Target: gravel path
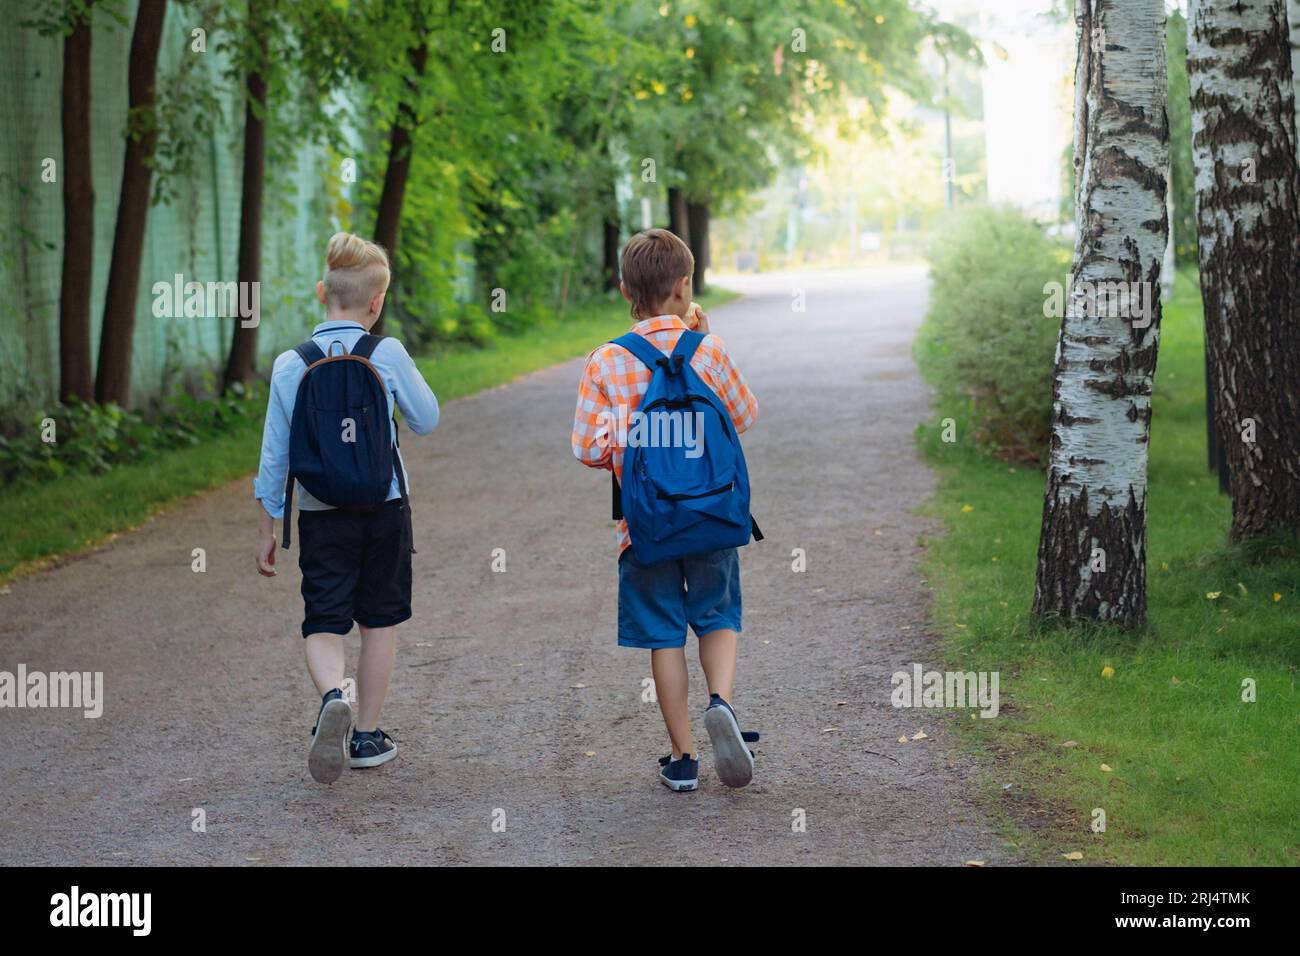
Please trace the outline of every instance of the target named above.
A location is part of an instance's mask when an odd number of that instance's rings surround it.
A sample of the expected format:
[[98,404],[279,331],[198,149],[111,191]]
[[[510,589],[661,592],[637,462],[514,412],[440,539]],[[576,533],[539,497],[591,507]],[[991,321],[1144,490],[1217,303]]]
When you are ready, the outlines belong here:
[[[656,704],[641,701],[650,655],[615,646],[616,573],[605,477],[573,462],[567,442],[580,361],[569,362],[449,406],[434,436],[406,441],[416,522],[415,619],[400,629],[398,661],[383,723],[400,744],[400,759],[376,771],[347,773],[333,788],[313,784],[305,770],[305,746],[318,702],[301,662],[297,557],[282,553],[280,577],[263,581],[253,569],[254,513],[247,480],[205,495],[82,558],[15,582],[0,600],[0,671],[104,671],[106,706],[100,720],[56,709],[0,710],[0,863],[7,864],[951,864],[999,858],[1001,839],[971,802],[977,779],[971,764],[946,746],[947,716],[890,707],[890,674],[936,657],[924,624],[927,593],[916,567],[925,521],[912,514],[934,483],[914,451],[912,435],[928,399],[908,353],[927,295],[921,270],[900,269],[861,276],[833,273],[735,278],[746,297],[712,314],[760,400],[760,421],[745,441],[765,541],[742,551],[746,615],[735,703],[745,725],[763,731],[753,785],[730,792],[711,775],[706,738],[700,791],[673,795],[656,781],[656,758],[668,750]],[[707,698],[691,638],[693,709],[698,719]],[[206,573],[190,570],[195,547],[206,549]],[[506,573],[489,569],[494,548],[505,549]],[[807,552],[806,573],[791,571],[794,548]],[[791,311],[796,288],[806,292],[807,312]],[[929,739],[898,743],[923,728]],[[207,831],[191,827],[201,807]],[[807,832],[792,832],[801,809]],[[349,638],[350,672],[359,641]]]

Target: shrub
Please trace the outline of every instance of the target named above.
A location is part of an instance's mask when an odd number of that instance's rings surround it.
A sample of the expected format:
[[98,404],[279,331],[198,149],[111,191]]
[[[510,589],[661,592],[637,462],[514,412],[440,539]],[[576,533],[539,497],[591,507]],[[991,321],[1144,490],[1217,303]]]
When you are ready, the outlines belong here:
[[[196,398],[180,390],[165,399],[148,419],[138,411],[122,409],[116,405],[96,405],[78,401],[36,415],[29,424],[12,428],[9,435],[0,434],[0,477],[6,487],[75,474],[100,474],[119,464],[146,460],[160,451],[194,445],[200,440],[259,423],[266,405],[266,386],[259,384],[236,394],[213,398]],[[45,419],[52,419],[55,441],[45,442]]]
[[922,372],[935,390],[938,416],[957,420],[959,435],[970,435],[976,443],[1002,458],[1035,463],[1044,462],[1049,446],[1054,357],[1060,320],[1044,316],[1045,283],[1064,283],[1069,270],[1069,251],[1064,244],[1048,238],[1041,227],[1021,212],[1008,208],[980,206],[965,209],[948,220],[931,248],[931,306],[916,339],[915,355]]

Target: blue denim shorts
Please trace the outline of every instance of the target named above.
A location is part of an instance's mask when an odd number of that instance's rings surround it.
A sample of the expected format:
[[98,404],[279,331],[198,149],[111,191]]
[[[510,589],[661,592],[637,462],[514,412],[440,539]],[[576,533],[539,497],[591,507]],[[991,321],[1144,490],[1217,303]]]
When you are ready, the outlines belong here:
[[721,629],[741,631],[742,603],[738,550],[731,548],[649,565],[640,564],[629,547],[619,559],[619,616],[618,645],[627,647],[657,649],[685,646],[688,623],[697,637]]

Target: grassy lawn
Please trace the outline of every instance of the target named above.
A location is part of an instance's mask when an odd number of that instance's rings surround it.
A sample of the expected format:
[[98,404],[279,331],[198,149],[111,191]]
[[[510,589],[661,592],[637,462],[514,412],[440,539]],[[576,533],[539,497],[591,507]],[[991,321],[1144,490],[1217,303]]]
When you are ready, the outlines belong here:
[[[1002,712],[998,719],[962,721],[964,741],[989,759],[989,800],[1003,812],[1008,831],[1034,859],[1060,863],[1062,853],[1082,851],[1083,864],[1288,865],[1300,864],[1300,827],[1296,826],[1300,783],[1300,552],[1293,542],[1246,550],[1227,546],[1231,504],[1206,466],[1202,321],[1196,274],[1180,274],[1174,300],[1165,310],[1154,396],[1148,510],[1148,628],[1140,633],[1038,626],[1030,619],[1044,474],[995,460],[957,444],[942,444],[936,426],[919,429],[920,445],[940,474],[940,489],[930,507],[947,527],[947,535],[931,543],[926,577],[934,588],[934,615],[951,669],[1000,671]],[[1094,807],[1106,811],[1105,833],[1090,831]],[[1242,702],[1244,679],[1256,684],[1257,703]]]
[[[147,462],[116,467],[104,474],[67,477],[45,485],[7,489],[0,496],[0,583],[43,566],[60,557],[90,548],[193,495],[256,472],[261,436],[261,420],[204,445],[168,453]],[[630,324],[625,303],[599,300],[572,308],[564,317],[482,349],[458,348],[417,359],[420,368],[443,403],[511,381],[527,373],[578,356],[626,330]],[[736,296],[718,289],[701,300],[708,308]],[[567,423],[555,425],[567,434]]]

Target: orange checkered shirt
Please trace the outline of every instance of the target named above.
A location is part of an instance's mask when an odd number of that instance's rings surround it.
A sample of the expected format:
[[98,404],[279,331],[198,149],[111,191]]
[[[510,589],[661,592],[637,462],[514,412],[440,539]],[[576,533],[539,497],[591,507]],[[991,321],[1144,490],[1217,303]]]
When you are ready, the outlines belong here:
[[[621,480],[624,448],[611,442],[611,428],[617,421],[621,407],[629,415],[636,410],[652,379],[652,371],[622,347],[607,343],[591,353],[581,378],[571,441],[574,454],[584,464],[592,468],[611,469]],[[745,432],[757,419],[758,402],[732,361],[721,338],[711,333],[702,340],[691,361],[691,366],[722,400],[738,432]],[[671,354],[687,325],[676,315],[662,315],[636,324],[631,329],[667,355]],[[617,536],[620,556],[630,543],[627,526],[624,520],[619,522]]]

